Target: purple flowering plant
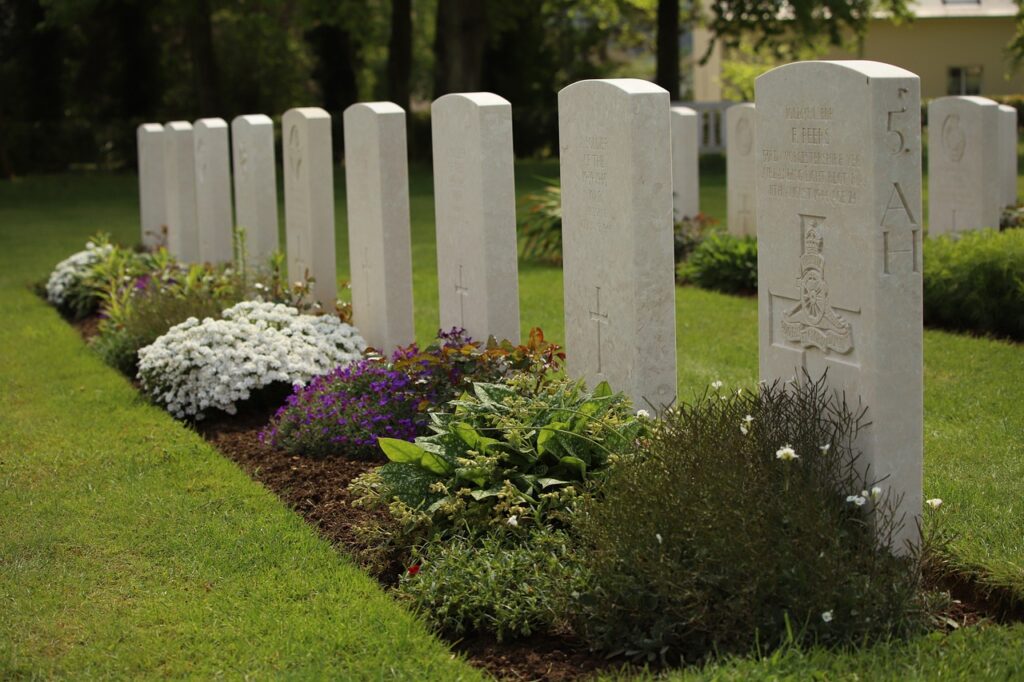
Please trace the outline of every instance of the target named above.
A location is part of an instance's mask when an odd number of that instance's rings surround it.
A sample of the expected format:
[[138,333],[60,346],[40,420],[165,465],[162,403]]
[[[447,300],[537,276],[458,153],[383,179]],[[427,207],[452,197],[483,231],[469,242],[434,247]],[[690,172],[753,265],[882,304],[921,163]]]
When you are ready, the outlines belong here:
[[356,459],[382,458],[377,443],[378,436],[410,441],[426,433],[430,410],[458,397],[472,382],[495,382],[512,372],[528,371],[535,374],[539,381],[558,370],[564,357],[558,346],[545,341],[540,329],[532,330],[528,344],[516,346],[507,341],[482,343],[472,340],[461,327],[439,332],[436,342],[422,350],[415,344],[396,350],[390,359],[377,354],[369,354],[359,361],[314,378],[304,387],[297,387],[260,435],[263,442],[291,453],[314,457],[342,455]]

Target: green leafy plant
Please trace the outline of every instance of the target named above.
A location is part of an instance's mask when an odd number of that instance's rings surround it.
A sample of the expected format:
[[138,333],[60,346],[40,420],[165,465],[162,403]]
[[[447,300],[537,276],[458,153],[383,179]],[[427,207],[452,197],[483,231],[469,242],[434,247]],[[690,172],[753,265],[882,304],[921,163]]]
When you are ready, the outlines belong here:
[[528,205],[527,214],[520,220],[519,229],[522,257],[526,260],[533,260],[556,265],[562,263],[562,220],[561,191],[558,181],[552,180],[542,191],[527,196],[525,200]]
[[564,520],[564,514],[595,476],[600,476],[614,459],[632,451],[647,422],[634,415],[627,397],[612,392],[605,382],[589,393],[581,383],[561,378],[539,385],[533,376],[521,373],[500,384],[474,383],[471,392],[448,404],[450,411],[431,413],[431,435],[417,438],[414,443],[381,437],[378,442],[390,462],[359,482],[363,505],[389,507],[391,515],[402,518],[410,528],[410,536],[443,535],[454,530],[473,533],[497,528],[513,534]]
[[800,384],[764,386],[758,391],[719,395],[718,388],[669,412],[656,425],[643,455],[621,461],[609,474],[598,495],[587,499],[573,518],[581,539],[581,557],[593,576],[588,588],[572,607],[576,629],[599,649],[647,660],[697,661],[710,654],[766,650],[787,642],[832,645],[907,634],[923,625],[917,556],[895,557],[888,549],[902,526],[894,495],[860,468],[854,443],[864,422],[864,410],[852,409],[823,383],[805,379]]
[[717,219],[703,213],[698,213],[693,216],[684,217],[674,224],[674,255],[676,263],[681,263],[686,260],[701,243],[711,234],[718,222]]
[[739,237],[725,233],[715,233],[704,239],[693,251],[689,258],[677,268],[678,279],[685,284],[694,284],[703,288],[729,293],[752,294],[757,292],[757,243],[755,238],[749,236]]
[[479,538],[460,536],[427,545],[404,572],[399,582],[398,593],[439,630],[452,637],[482,631],[492,632],[499,641],[567,629],[568,595],[583,588],[586,582],[586,569],[576,558],[573,540],[563,531],[542,529],[531,532],[522,542],[510,544],[504,534],[491,533]]
[[1003,231],[987,230],[966,232],[954,237],[947,236],[926,239],[924,243],[924,320],[927,325],[1003,336],[1024,341],[1024,228]]

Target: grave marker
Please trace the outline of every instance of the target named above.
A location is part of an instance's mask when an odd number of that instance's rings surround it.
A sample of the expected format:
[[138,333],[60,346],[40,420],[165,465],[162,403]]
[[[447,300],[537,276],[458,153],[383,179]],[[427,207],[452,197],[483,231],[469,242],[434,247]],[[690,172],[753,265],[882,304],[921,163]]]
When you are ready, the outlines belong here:
[[511,106],[505,99],[490,93],[459,93],[444,96],[434,101],[431,109],[440,317],[441,328],[462,327],[475,339],[484,340],[489,336],[519,343],[519,314],[514,165]]
[[216,263],[225,263],[233,261],[233,222],[231,200],[231,185],[228,132],[227,122],[219,118],[197,119],[194,126],[196,192],[196,211],[199,240],[199,257],[203,262]]
[[699,203],[699,167],[698,162],[699,140],[699,114],[689,107],[677,106],[671,108],[672,168],[673,180],[674,221],[678,222],[684,218],[692,218],[700,212]]
[[137,127],[137,139],[141,243],[148,249],[156,248],[164,242],[164,230],[167,223],[166,212],[167,191],[165,184],[165,138],[164,127],[157,123],[145,123]]
[[662,408],[673,403],[676,393],[675,298],[672,224],[671,149],[665,142],[670,134],[669,93],[650,82],[634,79],[578,81],[559,92],[559,119],[563,228],[565,330],[569,373],[585,379],[591,387],[604,380],[631,397],[637,409]]
[[1003,206],[1007,195],[1002,158],[999,151],[1000,138],[999,107],[993,100],[974,96],[954,96],[935,99],[928,105],[929,139],[930,147],[928,157],[929,187],[929,234],[936,235],[981,229],[987,227],[998,227]]
[[313,298],[329,313],[335,310],[337,297],[331,117],[323,108],[291,108],[282,117],[282,135],[288,275],[292,282],[302,281],[307,275],[316,280],[312,285]]
[[165,125],[165,163],[167,243],[169,253],[186,264],[200,261],[196,206],[196,190],[194,133],[192,124],[186,121],[173,121]]
[[401,345],[408,345],[415,340],[413,304],[407,148],[405,110],[390,102],[353,104],[344,111],[344,133],[350,266],[354,322],[369,345],[386,353]]
[[1017,169],[1018,161],[1017,157],[1018,141],[1018,114],[1016,108],[1008,105],[1000,105],[1000,135],[1001,139],[999,146],[1002,162],[1002,172],[1005,185],[1005,195],[1001,203],[1006,206],[1017,206]]
[[279,229],[273,121],[268,116],[257,114],[238,116],[232,121],[231,128],[232,137],[236,225],[244,234],[246,266],[250,268],[266,266],[271,256],[279,247]]
[[923,396],[921,238],[921,147],[918,76],[897,67],[870,61],[799,62],[774,69],[757,79],[759,262],[760,377],[765,381],[802,379],[804,370],[815,380],[826,372],[829,386],[844,394],[854,409],[861,398],[871,424],[861,432],[856,446],[864,452],[860,462],[893,498],[903,496],[897,515],[905,515],[902,533],[895,539],[897,552],[919,539],[916,523],[922,507]]
[[744,103],[731,106],[725,111],[726,137],[727,187],[727,229],[730,234],[741,236],[747,235],[756,236],[758,223],[757,219],[755,190],[756,184],[756,168],[757,120],[754,103]]

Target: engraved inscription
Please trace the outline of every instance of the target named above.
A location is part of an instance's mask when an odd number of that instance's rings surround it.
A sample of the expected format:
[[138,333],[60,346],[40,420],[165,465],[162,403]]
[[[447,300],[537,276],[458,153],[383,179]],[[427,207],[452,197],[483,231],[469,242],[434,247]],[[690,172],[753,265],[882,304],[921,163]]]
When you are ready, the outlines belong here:
[[853,347],[852,331],[850,323],[837,313],[829,301],[829,290],[825,275],[825,260],[823,254],[823,227],[824,217],[799,214],[803,238],[802,253],[800,260],[801,273],[797,281],[799,292],[799,301],[796,306],[783,314],[781,326],[785,339],[804,348],[815,347],[827,353],[833,351],[842,354],[850,352]]
[[[893,188],[884,210],[880,226],[884,228],[903,223],[909,226],[910,230],[883,230],[882,234],[883,246],[883,274],[892,274],[892,254],[903,253],[910,254],[912,272],[919,272],[918,242],[920,227],[908,204],[901,186],[898,182],[893,182]],[[895,243],[905,241],[908,234],[910,238],[910,245],[902,248],[894,248]],[[953,221],[955,222],[955,211]]]
[[760,161],[760,176],[768,181],[765,196],[775,199],[792,199],[817,202],[832,206],[854,205],[862,202],[864,182],[862,153],[833,148],[832,109],[825,105],[795,105],[785,107],[786,120],[792,121],[787,142],[793,148],[767,147],[762,150]]
[[[895,154],[909,152],[909,148],[906,147],[906,141],[903,132],[897,129],[894,117],[906,113],[906,106],[901,106],[899,109],[887,111],[887,135],[890,136],[890,151]],[[897,89],[897,98],[902,100],[905,95],[909,93],[909,89],[901,87]]]

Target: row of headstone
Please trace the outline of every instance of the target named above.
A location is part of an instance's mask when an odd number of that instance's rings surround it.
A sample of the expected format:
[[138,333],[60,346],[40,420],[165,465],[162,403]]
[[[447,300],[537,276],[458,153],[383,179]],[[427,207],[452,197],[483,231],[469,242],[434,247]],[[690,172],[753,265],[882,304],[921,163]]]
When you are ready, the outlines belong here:
[[[978,96],[952,96],[935,99],[928,106],[930,137],[929,169],[929,232],[934,235],[999,226],[1002,209],[1017,205],[1017,164],[1018,116],[1015,108]],[[735,104],[726,111],[727,201],[727,230],[734,235],[755,235],[757,231],[757,215],[755,205],[757,117],[754,103]],[[901,109],[886,113],[884,124],[891,145],[898,146],[900,142],[899,132],[891,129],[893,117],[904,117],[908,112]],[[794,137],[806,134],[801,127],[791,131]]]
[[[232,124],[233,149],[229,149],[228,126],[222,118],[201,119],[192,124],[186,121],[174,121],[166,124],[146,123],[137,128],[142,244],[151,248],[164,242],[171,253],[184,262],[228,262],[234,258],[234,225],[244,227],[245,257],[251,262],[264,261],[277,247],[277,205],[272,122],[265,116],[239,116]],[[234,162],[234,192],[237,220],[232,211],[232,155]]]
[[[736,108],[728,135],[752,167],[747,201],[738,205],[751,216],[748,229],[762,236],[759,257],[760,375],[765,381],[826,377],[829,386],[867,404],[870,425],[859,434],[862,464],[873,479],[884,480],[905,515],[902,540],[914,541],[921,500],[922,419],[921,146],[918,78],[902,69],[871,62],[796,63],[769,72],[757,80],[757,106]],[[672,231],[683,194],[673,171],[684,135],[673,135],[673,127],[691,126],[687,112],[672,112],[667,91],[644,80],[586,80],[564,88],[558,95],[562,190],[565,336],[570,373],[594,384],[605,379],[641,407],[665,408],[675,400],[677,386],[675,297]],[[462,325],[475,337],[517,338],[519,323],[510,104],[495,95],[477,93],[443,96],[432,108],[441,326]],[[413,339],[407,162],[404,111],[390,103],[356,104],[345,112],[346,163],[354,318],[371,344],[383,350]],[[282,136],[290,272],[315,276],[317,297],[334,302],[334,229],[329,115],[318,109],[295,109],[284,114]],[[181,186],[188,185],[188,172],[211,173],[211,166],[166,163]]]

